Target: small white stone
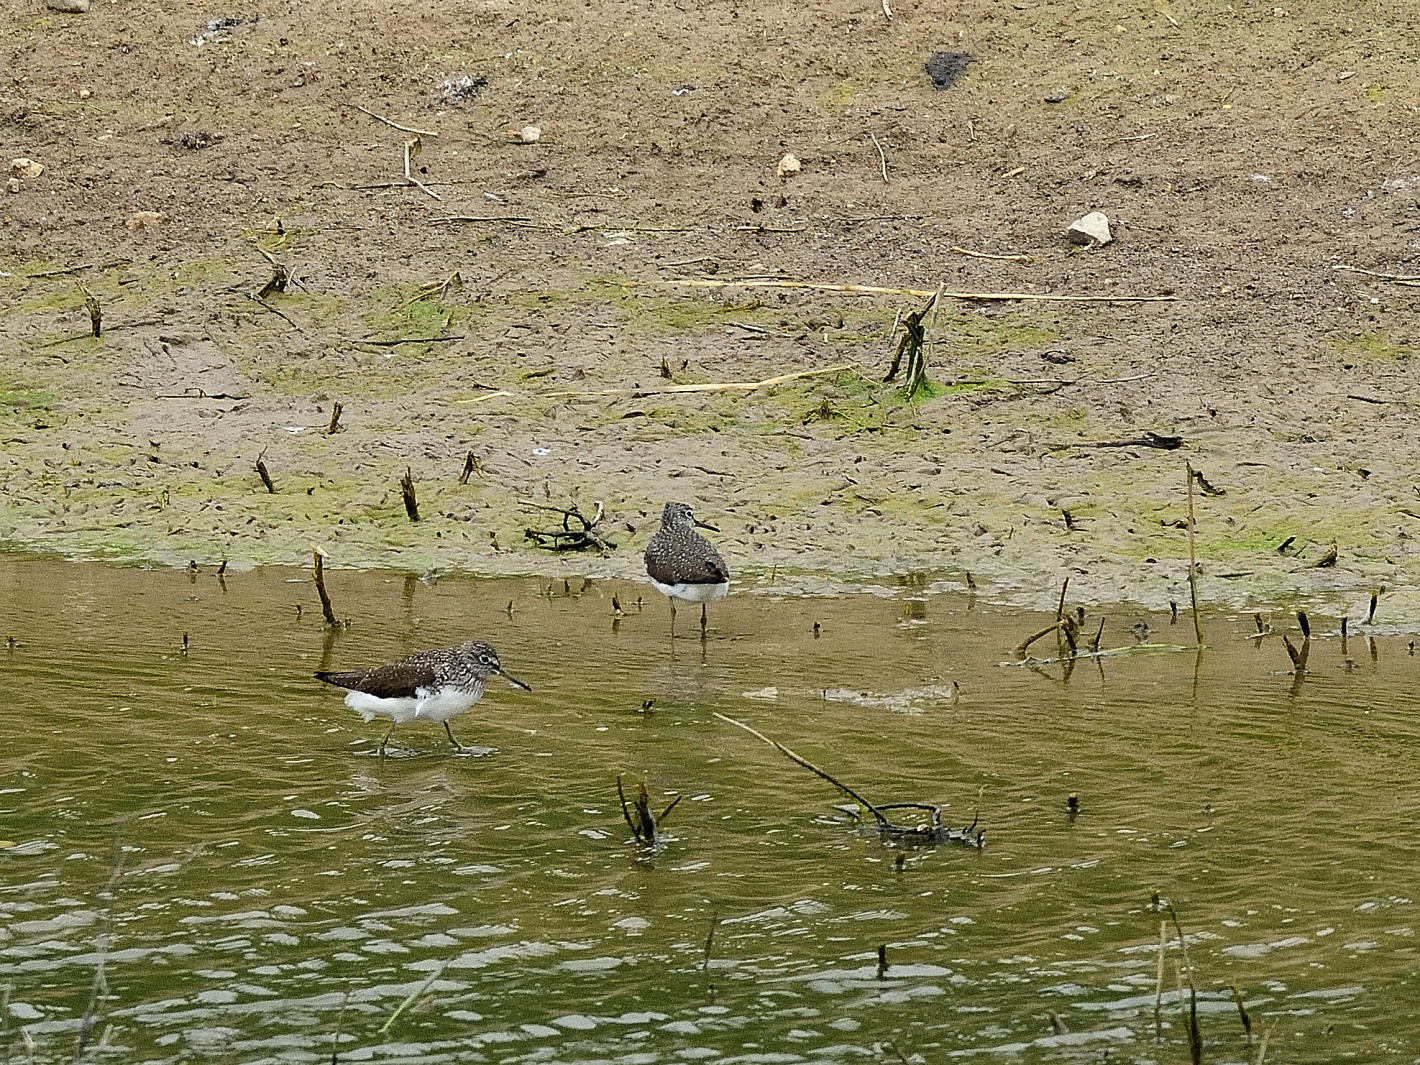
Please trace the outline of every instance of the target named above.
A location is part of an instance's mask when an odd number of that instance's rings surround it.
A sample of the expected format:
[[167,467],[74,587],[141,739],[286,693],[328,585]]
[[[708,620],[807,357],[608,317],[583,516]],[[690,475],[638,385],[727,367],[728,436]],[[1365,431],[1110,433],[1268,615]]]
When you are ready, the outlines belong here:
[[540,139],[542,131],[539,126],[529,125],[522,128],[517,136],[522,144],[530,144],[537,143]]
[[37,178],[43,173],[44,169],[43,165],[26,158],[15,158],[10,165],[10,175],[17,178]]
[[786,153],[779,162],[778,167],[778,175],[781,180],[785,180],[788,176],[799,173],[802,169],[800,161],[792,154]]
[[15,177],[12,177],[7,180],[5,187],[7,192],[12,193],[18,193],[22,187],[19,179]]
[[91,0],[47,0],[47,6],[53,10],[66,13],[88,13],[91,6]]
[[1101,212],[1096,211],[1086,215],[1070,224],[1066,231],[1071,243],[1085,245],[1092,244],[1101,246],[1111,242],[1112,238],[1107,217]]

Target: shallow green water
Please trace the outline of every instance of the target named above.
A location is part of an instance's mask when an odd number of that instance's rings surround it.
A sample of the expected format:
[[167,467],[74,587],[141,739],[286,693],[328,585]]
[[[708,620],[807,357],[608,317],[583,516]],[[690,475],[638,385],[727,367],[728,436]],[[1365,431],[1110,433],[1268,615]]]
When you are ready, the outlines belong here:
[[[1162,1048],[1154,1040],[1160,921],[1152,891],[1177,906],[1195,975],[1206,1061],[1253,1061],[1228,985],[1235,983],[1276,1061],[1418,1059],[1416,911],[1420,733],[1413,694],[1420,667],[1403,632],[1312,640],[1309,674],[1296,691],[1280,640],[1249,641],[1252,619],[1210,618],[1208,652],[1139,654],[1040,670],[1001,665],[1042,617],[997,611],[947,590],[876,589],[833,598],[749,585],[711,608],[711,639],[669,639],[665,601],[638,586],[329,575],[336,608],[353,626],[329,639],[303,573],[266,570],[216,577],[10,560],[0,564],[5,628],[19,643],[0,655],[8,714],[0,804],[0,984],[7,988],[10,1060],[71,1060],[85,1013],[95,1020],[89,1057],[128,1061],[328,1062],[338,1034],[340,1061],[438,1062],[923,1061],[1187,1061],[1176,999],[1178,943],[1167,949]],[[479,754],[455,755],[437,726],[400,726],[390,758],[375,757],[380,724],[365,725],[311,671],[365,665],[476,636],[488,639],[531,694],[498,683],[454,731]],[[957,828],[980,816],[987,847],[891,848],[844,820],[840,793],[759,741],[713,717],[715,710],[754,725],[878,801],[935,801]],[[637,851],[616,800],[615,776],[647,781],[658,807],[681,795],[658,853]],[[1111,616],[1104,643],[1126,643],[1134,615]],[[1154,617],[1156,641],[1186,643],[1191,634]]]

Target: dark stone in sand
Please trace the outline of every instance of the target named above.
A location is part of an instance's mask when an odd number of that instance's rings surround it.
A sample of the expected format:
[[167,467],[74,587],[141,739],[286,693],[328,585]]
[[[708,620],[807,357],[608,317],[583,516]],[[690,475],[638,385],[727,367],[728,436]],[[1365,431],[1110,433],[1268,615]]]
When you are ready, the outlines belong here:
[[937,52],[925,62],[925,70],[932,80],[934,88],[939,91],[950,88],[962,74],[973,59],[972,54],[960,52]]

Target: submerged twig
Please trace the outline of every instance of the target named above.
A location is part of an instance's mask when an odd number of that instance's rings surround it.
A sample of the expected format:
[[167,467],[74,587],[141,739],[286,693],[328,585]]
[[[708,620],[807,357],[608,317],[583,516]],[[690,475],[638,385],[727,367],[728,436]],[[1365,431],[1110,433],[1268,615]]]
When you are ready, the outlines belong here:
[[718,913],[713,913],[711,919],[710,926],[706,936],[702,966],[702,972],[708,971],[711,959],[711,952],[716,928],[719,922]]

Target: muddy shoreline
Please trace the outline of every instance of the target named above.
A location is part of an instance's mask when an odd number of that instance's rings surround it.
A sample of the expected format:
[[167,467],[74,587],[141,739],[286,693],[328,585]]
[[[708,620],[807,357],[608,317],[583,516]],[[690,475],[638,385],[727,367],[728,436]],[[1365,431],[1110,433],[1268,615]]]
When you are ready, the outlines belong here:
[[[1415,13],[1335,14],[1316,4],[1275,12],[1156,10],[1126,17],[1034,7],[895,5],[893,19],[848,3],[752,11],[717,2],[667,9],[551,4],[533,26],[492,2],[446,24],[359,5],[265,6],[200,47],[189,15],[134,1],[66,18],[11,2],[0,51],[23,78],[0,90],[0,118],[13,151],[45,166],[2,203],[7,246],[0,254],[0,540],[9,551],[160,565],[304,565],[319,545],[336,567],[640,579],[640,553],[665,499],[686,499],[722,528],[719,544],[742,585],[831,589],[837,582],[978,588],[999,601],[1048,609],[1067,575],[1073,601],[1164,609],[1187,600],[1185,461],[1223,493],[1197,498],[1201,597],[1212,605],[1364,617],[1371,593],[1383,588],[1378,622],[1420,625],[1420,388],[1414,378],[1418,290],[1402,281],[1420,254]],[[882,380],[914,295],[763,286],[764,279],[1037,297],[1166,297],[1166,301],[947,300],[931,322],[927,393],[910,398]],[[551,519],[519,502],[590,509],[602,500],[613,554],[556,556],[523,540]],[[1083,252],[1064,239],[1065,224],[1091,208],[1111,215],[1117,240]],[[949,91],[935,92],[921,61],[945,42],[976,57]],[[463,71],[487,79],[470,98],[450,102],[438,87]],[[408,137],[367,112],[424,132],[408,183],[400,162]],[[1152,432],[1183,437],[1181,450],[1104,446]],[[407,469],[416,483],[422,521],[407,520],[397,485]],[[102,306],[103,335],[90,337],[87,292]],[[284,289],[265,292],[276,262],[291,272]],[[509,134],[535,121],[542,136],[527,145]],[[267,493],[253,467],[261,456],[278,491]],[[778,174],[787,150],[803,169]],[[343,431],[325,433],[336,401]]]

